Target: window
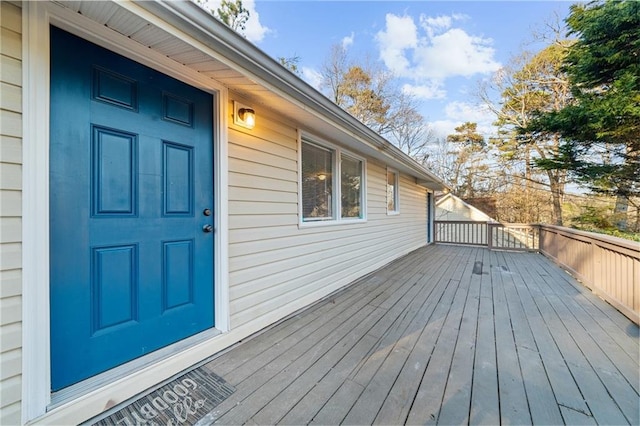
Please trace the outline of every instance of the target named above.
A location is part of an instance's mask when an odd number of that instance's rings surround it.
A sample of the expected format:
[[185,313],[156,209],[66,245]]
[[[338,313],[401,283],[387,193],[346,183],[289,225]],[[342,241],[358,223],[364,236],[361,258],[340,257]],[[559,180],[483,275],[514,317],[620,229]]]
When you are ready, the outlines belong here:
[[387,213],[399,213],[398,198],[398,172],[388,169],[387,172]]
[[302,142],[302,197],[303,219],[307,221],[333,219],[333,200],[332,196],[333,188],[333,161],[334,153],[330,150],[308,143]]
[[362,192],[361,188],[362,180],[362,161],[346,155],[341,155],[341,218],[362,218]]
[[329,144],[312,142],[306,139],[301,141],[301,187],[301,222],[305,224],[365,220],[365,169],[366,165],[365,161],[352,154],[343,152],[341,148]]

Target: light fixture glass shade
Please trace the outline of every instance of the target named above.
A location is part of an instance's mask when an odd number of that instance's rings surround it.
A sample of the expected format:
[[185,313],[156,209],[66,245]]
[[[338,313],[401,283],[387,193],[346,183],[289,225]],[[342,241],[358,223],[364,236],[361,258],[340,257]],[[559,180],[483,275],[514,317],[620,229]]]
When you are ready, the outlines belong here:
[[233,118],[234,124],[248,129],[252,129],[255,125],[256,121],[255,112],[253,108],[247,106],[234,101],[234,111]]
[[255,127],[255,112],[253,109],[247,108],[241,108],[239,111],[239,116],[241,120],[245,122],[246,127],[251,128]]

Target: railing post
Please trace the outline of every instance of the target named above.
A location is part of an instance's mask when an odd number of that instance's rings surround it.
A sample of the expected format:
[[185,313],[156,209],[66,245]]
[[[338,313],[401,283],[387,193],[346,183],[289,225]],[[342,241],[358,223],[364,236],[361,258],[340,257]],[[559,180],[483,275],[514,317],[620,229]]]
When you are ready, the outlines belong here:
[[492,222],[486,222],[487,232],[487,242],[489,250],[493,250],[493,231],[494,227]]

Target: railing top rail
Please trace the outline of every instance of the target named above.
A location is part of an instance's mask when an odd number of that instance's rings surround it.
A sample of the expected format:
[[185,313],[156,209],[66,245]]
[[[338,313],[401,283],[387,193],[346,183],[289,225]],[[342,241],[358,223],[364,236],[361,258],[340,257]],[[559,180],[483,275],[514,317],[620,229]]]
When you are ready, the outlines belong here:
[[536,227],[541,226],[537,224],[524,223],[520,223],[502,222],[494,221],[496,222],[488,221],[490,222],[486,222],[490,225],[499,225],[507,227],[511,227],[512,226],[517,227],[521,226]]
[[542,224],[512,223],[488,221],[456,220],[434,220],[436,224],[444,223],[449,224],[485,224],[491,227],[520,228],[538,228],[542,230],[552,231],[566,235],[570,235],[584,241],[590,241],[603,246],[612,248],[621,249],[626,254],[635,257],[640,258],[640,243],[618,237],[586,231],[577,230],[572,228],[554,225]]
[[455,223],[459,224],[462,223],[467,224],[465,223],[480,224],[485,224],[489,222],[482,221],[464,220],[436,220],[433,222],[438,223],[449,223],[453,224]]
[[636,258],[640,259],[640,243],[633,241],[617,237],[585,231],[554,225],[539,225],[541,229],[556,232],[561,234],[575,236],[584,241],[587,240],[604,246],[623,250],[625,254]]

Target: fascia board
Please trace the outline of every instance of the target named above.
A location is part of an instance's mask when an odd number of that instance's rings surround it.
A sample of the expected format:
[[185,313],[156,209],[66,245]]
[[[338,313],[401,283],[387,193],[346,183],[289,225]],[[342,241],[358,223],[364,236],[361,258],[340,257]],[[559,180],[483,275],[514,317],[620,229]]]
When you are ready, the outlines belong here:
[[435,190],[449,188],[441,179],[423,167],[384,138],[359,121],[247,40],[191,1],[137,2],[139,6],[218,53],[216,59],[239,71],[249,78],[284,98],[292,101],[303,109],[339,127],[346,133],[351,135],[364,144],[384,154],[393,163],[403,165],[402,169],[409,170],[421,181],[430,181]]

